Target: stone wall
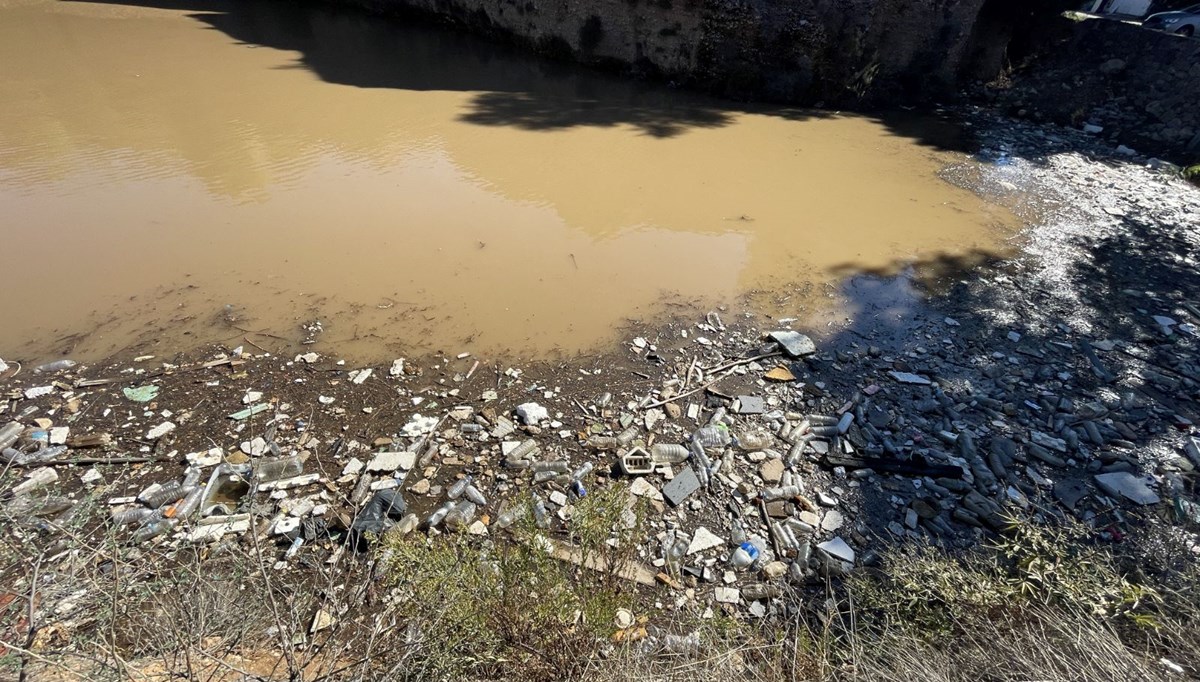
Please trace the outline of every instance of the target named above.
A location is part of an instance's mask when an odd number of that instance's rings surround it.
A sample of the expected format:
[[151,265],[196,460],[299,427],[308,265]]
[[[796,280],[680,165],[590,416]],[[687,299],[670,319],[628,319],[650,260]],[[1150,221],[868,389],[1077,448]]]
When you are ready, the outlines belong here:
[[543,53],[668,79],[728,96],[807,104],[866,105],[917,99],[950,90],[964,69],[980,10],[987,0],[339,0],[379,11],[422,13],[481,32],[526,44]]
[[1200,158],[1200,41],[1156,32],[1113,21],[1091,20],[1070,24],[1043,47],[1040,54],[1015,73],[1011,88],[991,89],[986,95],[1015,115],[1041,118],[1076,127],[1087,126],[1098,135],[1150,155],[1155,155],[1182,163],[1193,163]]

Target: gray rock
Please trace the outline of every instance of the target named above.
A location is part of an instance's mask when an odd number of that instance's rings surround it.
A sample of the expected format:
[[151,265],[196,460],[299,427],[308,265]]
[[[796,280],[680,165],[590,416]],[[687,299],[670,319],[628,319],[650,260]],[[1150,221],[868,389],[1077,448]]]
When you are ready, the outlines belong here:
[[765,402],[763,397],[742,395],[737,397],[736,412],[739,414],[746,414],[750,415],[761,414],[765,411]]
[[926,378],[910,372],[904,372],[892,371],[888,373],[897,381],[903,384],[920,385],[929,385],[933,382]]
[[769,333],[768,336],[781,345],[784,351],[789,355],[793,357],[803,357],[809,355],[815,354],[817,349],[813,341],[807,336],[798,332],[788,330],[786,331],[774,331]]
[[1160,503],[1160,498],[1147,484],[1144,479],[1138,477],[1128,472],[1110,472],[1093,476],[1100,488],[1110,495],[1123,497],[1138,504],[1145,505],[1151,505]]
[[678,474],[662,488],[663,495],[672,506],[678,506],[700,488],[700,483],[694,470],[690,466]]
[[855,560],[856,556],[854,550],[839,536],[818,545],[817,549],[824,555],[837,560],[852,564]]

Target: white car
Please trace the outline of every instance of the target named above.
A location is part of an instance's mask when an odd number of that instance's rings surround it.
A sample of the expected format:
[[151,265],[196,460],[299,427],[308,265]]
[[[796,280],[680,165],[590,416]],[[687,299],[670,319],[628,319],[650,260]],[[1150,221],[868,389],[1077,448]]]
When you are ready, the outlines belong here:
[[1141,25],[1145,28],[1163,31],[1189,37],[1195,35],[1200,29],[1200,3],[1180,10],[1153,14],[1145,19]]

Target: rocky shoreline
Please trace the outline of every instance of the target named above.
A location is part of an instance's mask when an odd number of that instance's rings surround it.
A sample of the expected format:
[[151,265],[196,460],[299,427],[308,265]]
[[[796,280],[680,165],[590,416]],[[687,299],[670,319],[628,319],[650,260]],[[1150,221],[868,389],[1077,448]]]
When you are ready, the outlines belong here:
[[[725,311],[649,328],[607,356],[517,368],[464,354],[357,367],[313,352],[282,357],[250,347],[207,349],[188,355],[44,369],[0,367],[0,430],[7,464],[0,482],[18,564],[38,556],[39,572],[8,572],[4,588],[14,594],[39,592],[38,626],[82,630],[93,616],[73,577],[89,560],[74,544],[78,538],[111,537],[126,563],[146,553],[263,551],[274,571],[300,573],[340,561],[364,566],[379,560],[378,536],[467,534],[480,548],[507,541],[509,527],[526,517],[542,531],[551,554],[572,562],[572,515],[580,499],[617,486],[645,514],[644,535],[623,574],[646,591],[648,622],[675,616],[761,618],[786,611],[804,587],[872,565],[883,550],[906,543],[931,543],[953,552],[978,545],[1019,518],[1044,523],[1071,518],[1091,529],[1091,543],[1134,543],[1157,562],[1196,561],[1200,555],[1198,390],[1200,192],[1149,161],[1125,154],[1079,131],[1008,121],[978,110],[968,115],[989,170],[971,181],[982,193],[1020,201],[1039,220],[1023,234],[1020,256],[979,270],[946,267],[948,292],[908,309],[863,310],[819,343],[772,320]],[[304,618],[327,625],[347,614],[323,610]],[[616,628],[645,633],[644,621],[623,620]]]

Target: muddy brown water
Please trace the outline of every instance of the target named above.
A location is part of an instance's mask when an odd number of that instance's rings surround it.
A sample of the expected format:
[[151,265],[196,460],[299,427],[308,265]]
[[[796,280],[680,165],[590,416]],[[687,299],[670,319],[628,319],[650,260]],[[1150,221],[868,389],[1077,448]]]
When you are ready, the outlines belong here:
[[548,63],[442,30],[293,3],[268,2],[0,0],[0,234],[4,285],[0,297],[0,357],[33,359],[67,351],[79,359],[97,358],[136,345],[172,350],[247,336],[270,348],[295,347],[302,323],[320,319],[324,330],[314,348],[370,360],[435,350],[526,355],[584,351],[612,340],[625,321],[732,302],[749,290],[790,288],[801,293],[772,315],[824,309],[825,291],[855,271],[894,271],[905,263],[999,251],[1018,223],[1009,212],[939,178],[947,164],[967,163],[952,126],[937,120],[744,107]]

